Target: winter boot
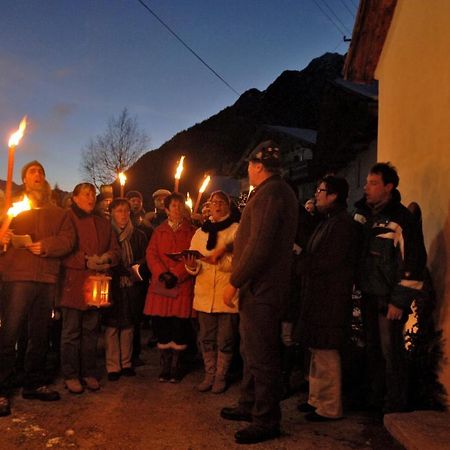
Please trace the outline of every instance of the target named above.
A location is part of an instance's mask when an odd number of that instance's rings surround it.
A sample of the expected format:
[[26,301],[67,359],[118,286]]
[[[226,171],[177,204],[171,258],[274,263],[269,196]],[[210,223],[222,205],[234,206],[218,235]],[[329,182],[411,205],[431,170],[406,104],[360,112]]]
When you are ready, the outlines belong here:
[[284,400],[290,397],[292,393],[291,385],[290,381],[295,361],[295,348],[294,344],[289,346],[283,346],[282,351],[282,399]]
[[205,370],[205,375],[204,379],[201,383],[197,385],[197,390],[200,392],[207,392],[212,388],[216,371],[216,367],[217,353],[214,351],[203,351],[203,358]]
[[180,383],[183,378],[185,374],[185,369],[183,365],[183,361],[182,360],[185,348],[182,350],[173,350],[172,368],[171,369],[170,382],[173,383]]
[[227,382],[226,378],[228,371],[232,358],[232,353],[225,353],[219,351],[218,353],[216,374],[215,377],[211,392],[215,394],[219,394],[224,392],[227,387]]
[[162,368],[162,369],[159,375],[159,381],[161,382],[165,382],[170,381],[171,376],[172,358],[173,360],[172,350],[170,349],[160,349],[160,364]]

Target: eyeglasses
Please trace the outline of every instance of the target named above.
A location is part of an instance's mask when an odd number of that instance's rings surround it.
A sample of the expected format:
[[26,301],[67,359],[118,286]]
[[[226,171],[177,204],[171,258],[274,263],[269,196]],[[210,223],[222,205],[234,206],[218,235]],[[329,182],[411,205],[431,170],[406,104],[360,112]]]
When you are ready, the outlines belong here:
[[315,192],[318,194],[321,192],[327,192],[327,189],[319,188],[317,188]]

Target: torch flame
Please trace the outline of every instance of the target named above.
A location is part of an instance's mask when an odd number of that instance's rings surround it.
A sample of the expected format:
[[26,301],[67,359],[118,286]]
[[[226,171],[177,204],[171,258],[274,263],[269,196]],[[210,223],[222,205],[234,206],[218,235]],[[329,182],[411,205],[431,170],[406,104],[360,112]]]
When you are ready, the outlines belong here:
[[190,196],[189,192],[187,192],[187,198],[185,204],[186,202],[186,205],[190,208],[191,212],[193,207],[193,202]]
[[16,132],[12,134],[9,140],[8,146],[10,147],[14,147],[18,145],[24,134],[27,124],[27,118],[28,117],[24,116],[20,123],[19,128]]
[[25,211],[27,211],[31,209],[31,205],[30,201],[26,195],[25,195],[22,201],[16,202],[8,209],[7,215],[11,217],[12,218],[16,217],[17,215]]
[[181,156],[179,163],[177,167],[175,175],[175,179],[179,179],[178,180],[181,178],[181,174],[183,170],[183,162],[185,158],[184,154],[183,156]]
[[210,176],[208,175],[204,180],[202,185],[201,186],[199,190],[200,193],[204,193],[204,192],[210,181]]
[[126,182],[127,178],[125,174],[126,173],[121,172],[118,174],[120,185],[123,186],[124,186]]

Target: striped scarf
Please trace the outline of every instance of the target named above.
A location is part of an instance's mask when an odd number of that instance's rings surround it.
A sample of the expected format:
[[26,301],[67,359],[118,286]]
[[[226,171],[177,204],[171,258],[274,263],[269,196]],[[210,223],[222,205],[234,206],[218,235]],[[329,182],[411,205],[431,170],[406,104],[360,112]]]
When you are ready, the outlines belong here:
[[[134,231],[134,228],[130,220],[124,229],[119,228],[116,223],[112,219],[112,225],[118,237],[119,243],[121,247],[121,259],[123,267],[130,270],[133,260],[133,253],[132,248],[130,242],[131,237]],[[120,287],[128,287],[134,285],[130,275],[120,275]]]

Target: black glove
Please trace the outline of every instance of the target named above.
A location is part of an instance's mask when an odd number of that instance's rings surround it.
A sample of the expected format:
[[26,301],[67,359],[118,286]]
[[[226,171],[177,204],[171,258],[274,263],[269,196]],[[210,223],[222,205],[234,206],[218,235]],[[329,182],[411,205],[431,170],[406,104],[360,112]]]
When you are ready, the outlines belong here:
[[165,284],[166,289],[172,289],[177,285],[178,279],[175,275],[168,271],[163,273],[159,276],[159,281]]

